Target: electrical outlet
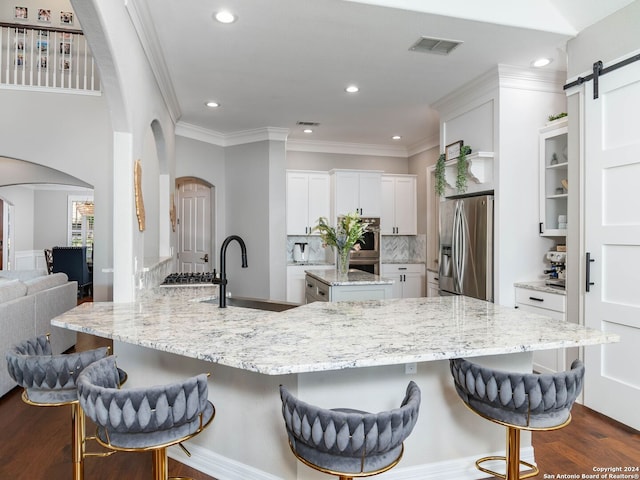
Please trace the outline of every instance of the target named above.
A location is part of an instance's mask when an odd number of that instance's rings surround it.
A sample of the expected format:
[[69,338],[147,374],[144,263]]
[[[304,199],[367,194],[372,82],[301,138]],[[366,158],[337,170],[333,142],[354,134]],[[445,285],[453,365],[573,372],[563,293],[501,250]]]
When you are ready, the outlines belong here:
[[405,364],[405,374],[409,375],[416,374],[417,372],[417,363],[413,362],[414,363],[409,363]]

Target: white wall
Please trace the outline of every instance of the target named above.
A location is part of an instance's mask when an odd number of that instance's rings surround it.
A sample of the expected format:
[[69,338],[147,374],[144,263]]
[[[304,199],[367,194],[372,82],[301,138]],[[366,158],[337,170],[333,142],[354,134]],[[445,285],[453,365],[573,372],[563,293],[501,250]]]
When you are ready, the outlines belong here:
[[34,211],[35,199],[34,190],[30,188],[21,186],[6,186],[0,188],[0,198],[14,206],[14,213],[12,219],[15,245],[14,243],[13,249],[14,253],[21,251],[30,251],[34,249]]
[[624,8],[580,32],[578,36],[567,43],[568,67],[567,78],[573,81],[577,75],[587,75],[592,73],[593,63],[599,60],[605,62],[605,68],[608,62],[624,59],[640,49],[640,45],[638,29],[640,24],[640,0],[636,0]]

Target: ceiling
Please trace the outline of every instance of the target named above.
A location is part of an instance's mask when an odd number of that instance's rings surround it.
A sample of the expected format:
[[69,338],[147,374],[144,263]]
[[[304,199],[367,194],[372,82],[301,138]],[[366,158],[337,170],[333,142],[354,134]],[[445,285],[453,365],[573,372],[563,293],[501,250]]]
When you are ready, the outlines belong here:
[[[267,127],[289,129],[288,142],[313,145],[333,144],[383,146],[409,152],[421,145],[438,143],[439,117],[430,105],[499,64],[526,67],[541,55],[553,59],[547,69],[566,70],[565,43],[583,29],[634,0],[483,0],[258,0],[183,0],[131,0],[127,5],[172,113],[181,128],[210,132],[219,139]],[[446,56],[409,50],[423,35],[465,42]],[[232,24],[220,24],[211,18],[216,11],[228,8],[239,18]],[[297,122],[318,122],[309,135]],[[359,85],[360,92],[350,95],[343,90],[350,84]],[[221,105],[213,109],[204,105],[211,99]],[[401,135],[401,140],[391,140],[392,135]]]

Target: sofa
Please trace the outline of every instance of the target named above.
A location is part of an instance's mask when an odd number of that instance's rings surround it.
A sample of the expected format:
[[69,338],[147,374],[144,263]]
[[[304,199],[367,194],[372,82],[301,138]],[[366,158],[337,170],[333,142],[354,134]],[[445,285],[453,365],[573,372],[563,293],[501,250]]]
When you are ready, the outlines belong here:
[[49,333],[53,352],[58,355],[76,344],[76,333],[50,324],[51,319],[77,306],[77,282],[68,280],[67,275],[63,273],[47,274],[46,270],[0,271],[0,397],[16,386],[8,373],[5,356],[10,347],[29,338]]

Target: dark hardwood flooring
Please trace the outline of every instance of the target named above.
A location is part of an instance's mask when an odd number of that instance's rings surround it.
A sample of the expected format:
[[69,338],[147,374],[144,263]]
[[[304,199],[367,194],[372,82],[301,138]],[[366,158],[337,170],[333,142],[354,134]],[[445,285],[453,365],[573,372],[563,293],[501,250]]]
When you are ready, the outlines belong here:
[[[0,399],[0,480],[71,480],[70,411],[68,407],[35,407],[24,404],[20,399],[21,391],[17,388]],[[587,408],[576,404],[573,410],[573,421],[566,427],[557,431],[533,433],[533,440],[537,462],[541,473],[537,478],[557,478],[561,475],[593,475],[595,467],[640,467],[640,432],[633,430]],[[90,480],[110,480],[124,477],[129,480],[148,479],[151,474],[151,453],[118,453],[108,458],[88,458],[85,462],[85,479]],[[197,480],[216,480],[211,477],[170,459],[169,469],[170,475],[190,476]],[[79,335],[77,349],[82,350],[109,342],[89,336]],[[215,422],[209,428],[215,428]]]

